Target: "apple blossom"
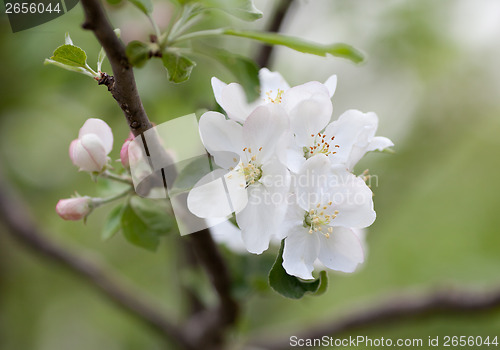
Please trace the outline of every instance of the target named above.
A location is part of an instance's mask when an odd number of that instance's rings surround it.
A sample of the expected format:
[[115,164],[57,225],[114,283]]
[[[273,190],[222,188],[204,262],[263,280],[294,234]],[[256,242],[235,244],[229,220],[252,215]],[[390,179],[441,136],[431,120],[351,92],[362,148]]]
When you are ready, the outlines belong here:
[[92,210],[92,199],[86,196],[84,197],[79,197],[75,198],[63,199],[59,200],[56,206],[56,212],[62,219],[67,220],[72,220],[74,221],[82,219],[89,215]]
[[[279,72],[271,72],[266,68],[262,68],[259,72],[259,76],[261,92],[260,98],[249,104],[242,86],[236,83],[226,84],[214,77],[212,79],[212,84],[214,95],[218,104],[224,109],[230,119],[240,122],[244,122],[245,120],[256,107],[270,103],[278,104],[282,104],[284,109],[289,113],[292,119],[297,118],[297,114],[303,114],[305,108],[312,109],[311,113],[316,113],[313,119],[326,119],[325,126],[331,118],[332,107],[330,99],[333,95],[336,89],[337,79],[336,75],[332,75],[324,84],[314,81],[291,88]],[[303,102],[310,100],[304,104]]]
[[91,172],[101,172],[106,164],[108,160],[107,156],[111,151],[113,143],[113,136],[111,128],[102,120],[94,118],[90,118],[83,125],[79,132],[78,138],[72,141],[70,145],[69,152],[70,157],[74,165],[78,166],[81,170]]
[[[385,137],[375,136],[378,125],[378,118],[376,114],[372,112],[366,113],[356,110],[348,110],[341,115],[338,119],[329,124],[314,117],[314,113],[308,113],[307,111],[299,117],[299,121],[291,126],[294,135],[293,140],[289,144],[287,164],[292,171],[296,172],[305,161],[307,159],[317,154],[323,154],[329,157],[332,164],[343,164],[351,171],[357,163],[367,152],[377,150],[381,151],[394,145],[391,140]],[[311,122],[312,118],[316,122]],[[309,133],[304,133],[305,129]]]
[[[209,153],[213,155],[216,163],[223,168],[216,170],[202,178],[188,194],[188,207],[191,212],[201,218],[223,218],[235,212],[237,222],[242,232],[242,237],[248,252],[259,254],[268,248],[270,239],[276,232],[284,216],[286,208],[282,201],[287,195],[289,183],[289,173],[278,157],[281,138],[288,128],[288,120],[285,112],[281,106],[272,104],[257,107],[248,117],[242,125],[232,120],[227,120],[221,113],[207,112],[201,117],[199,127],[203,143]],[[224,178],[227,189],[227,195],[222,183],[214,180],[220,177]]]
[[285,238],[283,257],[283,266],[288,274],[305,279],[313,279],[312,273],[316,259],[326,267],[335,270],[346,272],[353,272],[357,265],[363,262],[364,258],[362,243],[352,228],[363,228],[372,224],[376,215],[373,209],[372,193],[363,180],[348,172],[343,165],[332,165],[325,154],[319,154],[306,160],[298,173],[294,177],[295,186],[285,219],[280,226],[281,235]]

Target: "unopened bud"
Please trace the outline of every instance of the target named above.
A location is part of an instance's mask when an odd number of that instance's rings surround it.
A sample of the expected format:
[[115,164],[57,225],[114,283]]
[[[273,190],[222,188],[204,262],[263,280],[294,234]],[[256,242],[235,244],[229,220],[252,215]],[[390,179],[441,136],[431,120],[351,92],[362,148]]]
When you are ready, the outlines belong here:
[[92,210],[91,203],[92,205],[92,199],[86,196],[84,197],[72,198],[59,200],[56,206],[56,212],[62,219],[67,220],[72,220],[74,221],[82,219],[89,214]]
[[82,170],[90,172],[98,172],[102,171],[107,162],[108,158],[107,155],[111,152],[113,141],[113,136],[110,128],[103,120],[92,118],[87,120],[80,130],[78,139],[73,140],[70,145],[69,152],[70,157],[74,165],[78,166]]

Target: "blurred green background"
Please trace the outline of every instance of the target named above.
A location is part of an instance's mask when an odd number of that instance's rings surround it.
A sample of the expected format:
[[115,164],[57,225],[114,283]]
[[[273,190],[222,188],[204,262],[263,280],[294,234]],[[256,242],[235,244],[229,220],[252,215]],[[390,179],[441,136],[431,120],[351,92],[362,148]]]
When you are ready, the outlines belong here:
[[[357,166],[357,173],[367,168],[378,177],[378,186],[373,186],[377,220],[367,233],[368,257],[359,272],[349,275],[330,272],[330,288],[325,295],[292,302],[268,291],[244,293],[243,317],[234,333],[235,342],[262,334],[294,335],[308,326],[357,311],[404,290],[418,294],[447,287],[486,290],[500,285],[500,180],[500,67],[500,3],[495,0],[357,0],[297,1],[285,20],[284,32],[323,43],[342,41],[357,46],[368,54],[368,62],[360,67],[343,60],[299,54],[284,48],[276,49],[270,69],[280,71],[292,86],[311,80],[323,81],[332,74],[338,74],[338,87],[334,99],[334,119],[348,108],[377,112],[381,121],[378,133],[395,141],[396,154],[370,154]],[[64,40],[64,32],[69,31],[75,44],[85,49],[94,68],[99,48],[91,33],[81,30],[82,12],[79,5],[69,13],[49,23],[13,35],[5,14],[0,17],[0,158],[2,170],[29,205],[29,214],[50,237],[93,260],[106,263],[176,320],[182,316],[176,237],[166,237],[156,254],[128,245],[120,235],[102,243],[99,232],[109,208],[94,212],[87,223],[62,221],[53,210],[59,198],[67,198],[76,190],[81,194],[98,195],[98,188],[85,173],[79,173],[68,158],[68,147],[87,117],[100,117],[110,124],[116,136],[112,158],[119,159],[119,150],[128,133],[121,111],[103,86],[98,86],[89,78],[42,64]],[[76,277],[58,265],[39,258],[7,236],[0,225],[0,350],[165,349],[165,345],[159,336],[109,302]],[[214,75],[229,83],[234,78],[207,58],[201,58],[187,84],[171,85],[158,59],[136,72],[138,87],[149,116],[156,124],[214,105],[209,79]],[[469,316],[442,316],[378,327],[354,335],[391,338],[424,338],[437,335],[500,335],[500,311]],[[122,29],[124,40],[146,39],[149,29],[147,21],[130,6],[120,6],[110,14],[114,24]],[[273,8],[273,2],[258,0],[255,5],[264,12],[264,18],[251,24],[234,20],[235,27],[264,28]],[[220,43],[228,50],[251,55],[257,44],[234,38]],[[159,22],[168,20],[174,7],[164,0],[155,2]],[[268,269],[273,252],[267,257],[254,257],[263,270]],[[227,24],[228,17],[214,18]]]

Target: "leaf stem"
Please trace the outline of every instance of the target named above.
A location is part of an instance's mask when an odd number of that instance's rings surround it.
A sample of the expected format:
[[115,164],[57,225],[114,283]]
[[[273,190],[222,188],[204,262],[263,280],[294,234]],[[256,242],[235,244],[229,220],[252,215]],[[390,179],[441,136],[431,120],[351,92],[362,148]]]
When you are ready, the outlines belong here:
[[205,37],[213,36],[224,35],[226,30],[222,28],[217,29],[207,30],[206,30],[194,32],[183,35],[180,36],[170,42],[170,44],[176,43],[184,41],[189,40]]
[[158,39],[161,37],[161,32],[157,24],[150,14],[147,16],[153,28]]

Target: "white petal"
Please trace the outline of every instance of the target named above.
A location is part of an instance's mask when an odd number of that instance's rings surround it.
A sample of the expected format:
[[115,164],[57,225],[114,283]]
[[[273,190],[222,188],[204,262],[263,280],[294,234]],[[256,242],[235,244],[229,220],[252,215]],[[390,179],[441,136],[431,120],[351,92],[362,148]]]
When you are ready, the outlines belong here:
[[245,187],[246,183],[244,173],[239,170],[235,170],[224,175],[224,178],[228,192],[228,196],[232,210],[237,213],[244,209],[248,202],[248,195],[247,190]]
[[313,264],[319,253],[319,239],[317,234],[309,234],[307,229],[302,226],[296,226],[289,234],[285,241],[283,256],[283,266],[288,274],[304,279],[313,279],[312,272],[314,268]]
[[283,94],[282,103],[285,109],[289,112],[302,101],[307,100],[313,98],[326,98],[331,104],[329,92],[325,85],[315,81],[314,81],[293,87],[289,89]]
[[303,225],[305,211],[296,203],[296,196],[292,194],[289,197],[286,213],[283,221],[281,225],[279,225],[277,233],[277,238],[281,239],[285,238],[293,231],[294,227],[298,227]]
[[304,152],[303,147],[297,146],[293,147],[293,146],[287,149],[286,163],[291,172],[298,173],[301,167],[302,167],[306,160],[304,156]]
[[223,177],[226,173],[226,171],[222,169],[218,169],[206,175],[196,183],[195,187],[189,192],[187,200],[188,208],[194,215],[203,218],[216,218],[225,217],[231,214],[233,210],[227,195],[223,181]]
[[214,95],[215,98],[217,103],[222,107],[221,97],[222,95],[222,90],[228,85],[217,78],[212,76],[211,83]]
[[286,200],[285,195],[288,194],[289,189],[290,185],[290,174],[286,166],[277,161],[272,160],[262,165],[262,177],[260,181],[265,187],[267,191],[269,191],[271,195],[277,197],[272,200],[278,205],[284,205]]
[[258,184],[247,187],[249,197],[247,206],[240,212],[236,214],[236,220],[242,232],[242,238],[248,251],[255,254],[259,254],[268,249],[270,241],[273,235],[276,234],[278,222],[277,221],[276,213],[279,208],[270,201],[264,186]]
[[329,183],[325,190],[328,199],[333,203],[331,207],[334,210],[338,210],[339,212],[331,224],[337,226],[360,228],[366,227],[372,224],[376,218],[376,214],[373,208],[372,192],[363,180],[347,171],[343,165],[332,166],[332,172],[333,176],[329,178]]
[[205,147],[214,157],[216,163],[222,167],[227,168],[234,167],[239,161],[240,154],[242,153],[243,145],[242,126],[234,121],[226,119],[222,114],[215,112],[207,112],[202,115],[199,122],[199,128],[202,141]]
[[332,163],[341,164],[346,164],[350,170],[366,152],[366,150],[375,134],[378,124],[378,116],[374,113],[365,113],[355,110],[348,110],[339,117],[339,119],[333,122],[326,128],[325,133],[328,138],[335,137],[332,143],[340,146],[335,150],[337,153],[331,156]]
[[365,259],[366,259],[368,252],[368,243],[367,245],[366,237],[368,229],[366,228],[351,228],[351,229],[358,238],[360,242],[364,253]]
[[95,118],[91,118],[87,120],[79,131],[79,138],[81,139],[84,135],[91,134],[95,134],[101,141],[104,147],[106,154],[109,154],[112,149],[113,143],[113,134],[111,129],[106,122],[100,119]]
[[331,164],[326,155],[322,154],[318,154],[306,160],[304,164],[295,178],[297,189],[297,203],[307,212],[319,203],[329,202],[325,196],[329,196],[332,189],[328,189],[332,173],[331,170]]
[[107,160],[106,152],[100,138],[94,134],[86,134],[78,140],[78,142],[74,143],[72,148],[73,154],[73,163],[78,166],[82,170],[92,172],[97,171],[101,171]]
[[[352,170],[359,161],[367,152],[377,150],[381,151],[388,147],[390,147],[394,145],[391,140],[385,137],[373,137],[369,143],[362,142],[361,144],[355,143],[352,147],[350,153],[345,162],[345,164],[348,168]],[[363,136],[360,137],[363,139]]]
[[337,84],[337,77],[336,75],[332,75],[326,80],[324,84],[328,90],[331,99],[331,96],[332,98],[336,90]]
[[259,72],[259,77],[261,93],[261,98],[265,100],[268,96],[267,93],[270,93],[273,99],[277,96],[278,90],[285,91],[290,88],[286,80],[282,77],[280,73],[276,72],[271,72],[266,68],[262,68]]
[[332,103],[327,95],[320,95],[302,101],[295,106],[289,113],[290,121],[290,127],[296,136],[296,144],[303,147],[311,146],[313,140],[313,136],[324,129],[331,119],[332,109]]
[[247,119],[243,126],[243,137],[246,147],[251,149],[253,153],[249,153],[248,156],[255,155],[262,164],[272,157],[276,150],[279,141],[288,128],[288,120],[285,112],[281,106],[274,104],[267,104],[256,108]]
[[352,272],[356,269],[357,265],[364,261],[364,255],[361,243],[357,236],[351,229],[336,226],[328,239],[323,235],[318,235],[320,242],[319,260],[328,268],[339,271],[346,272]]
[[382,151],[387,148],[390,147],[394,146],[394,143],[389,139],[385,137],[383,137],[377,136],[379,137],[374,137],[370,142],[366,150],[367,151],[373,151],[375,150]]
[[220,101],[219,103],[225,111],[230,119],[243,123],[255,107],[255,105],[247,103],[247,98],[243,89],[242,86],[236,83],[231,83],[221,89],[220,94]]

